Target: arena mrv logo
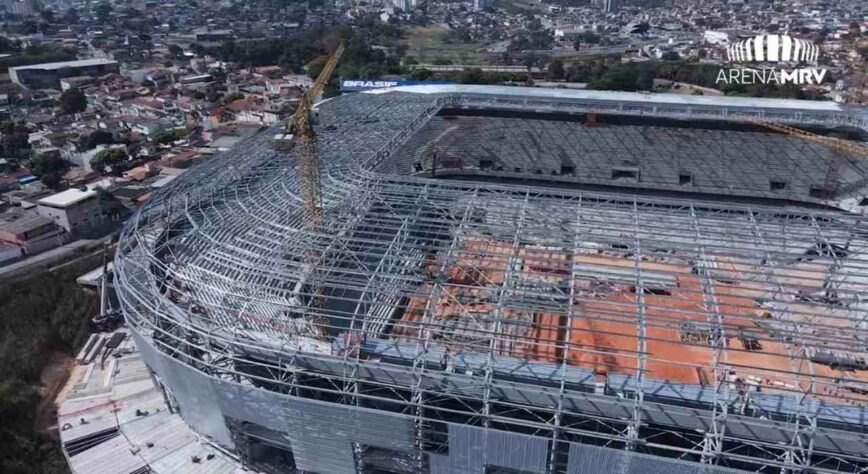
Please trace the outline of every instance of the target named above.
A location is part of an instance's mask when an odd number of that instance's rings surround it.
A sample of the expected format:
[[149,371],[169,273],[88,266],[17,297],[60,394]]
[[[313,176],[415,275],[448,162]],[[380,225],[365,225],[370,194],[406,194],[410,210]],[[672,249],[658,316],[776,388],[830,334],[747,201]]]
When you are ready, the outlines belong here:
[[[820,51],[818,46],[811,42],[786,35],[762,34],[727,46],[727,58],[729,62],[738,64],[749,63],[764,63],[769,65],[761,67],[721,68],[715,83],[738,84],[794,84],[798,85],[822,83],[828,70],[815,67],[795,67],[801,65],[816,66]],[[775,65],[783,66],[776,69]]]

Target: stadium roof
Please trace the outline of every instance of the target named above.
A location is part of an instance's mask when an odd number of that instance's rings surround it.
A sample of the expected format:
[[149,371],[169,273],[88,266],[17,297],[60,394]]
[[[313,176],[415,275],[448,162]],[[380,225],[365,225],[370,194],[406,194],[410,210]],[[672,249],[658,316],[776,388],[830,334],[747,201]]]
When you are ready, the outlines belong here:
[[[472,138],[486,123],[449,124],[455,110],[587,113],[591,107],[662,120],[696,113],[666,97],[637,106],[630,95],[597,92],[589,96],[553,97],[536,89],[456,86],[431,95],[400,91],[342,96],[319,105],[315,140],[321,163],[323,219],[319,227],[304,221],[296,153],[278,153],[270,146],[280,124],[199,165],[159,190],[128,224],[117,246],[115,283],[128,320],[160,342],[154,345],[215,377],[244,377],[247,369],[255,386],[265,374],[284,373],[288,364],[304,373],[290,383],[276,377],[263,385],[292,394],[338,392],[350,382],[369,383],[374,393],[328,393],[322,396],[376,402],[379,393],[408,414],[415,408],[399,394],[425,392],[423,413],[435,412],[443,399],[459,400],[446,408],[476,421],[496,414],[498,425],[517,430],[553,429],[556,434],[632,442],[622,432],[594,433],[566,423],[553,427],[549,421],[588,415],[605,423],[630,424],[639,438],[654,423],[690,436],[713,431],[728,441],[758,445],[757,454],[797,440],[787,419],[821,420],[812,436],[814,457],[858,465],[867,445],[850,431],[864,430],[868,394],[868,330],[864,323],[868,277],[868,217],[830,209],[747,199],[733,204],[708,195],[654,196],[553,185],[546,177],[504,182],[500,176],[455,176],[441,171],[480,166],[479,157],[413,154],[459,130]],[[858,111],[801,110],[777,106],[778,117],[811,123],[855,123],[862,117]],[[703,118],[725,119],[727,107],[707,105],[700,112]],[[522,116],[530,130],[545,129],[545,120]],[[437,121],[444,122],[417,146],[411,142]],[[593,134],[595,125],[566,121],[568,127]],[[721,175],[734,171],[724,162],[713,171]],[[651,142],[670,138],[669,124]],[[686,141],[704,146],[688,128]],[[599,382],[608,388],[590,400]],[[600,160],[612,154],[596,150]]]
[[724,96],[701,96],[681,94],[666,94],[635,92],[584,90],[481,85],[423,85],[401,86],[384,89],[378,89],[365,92],[371,94],[380,94],[396,92],[406,92],[418,94],[473,94],[496,95],[527,98],[544,98],[564,100],[603,101],[612,102],[681,105],[686,106],[728,107],[750,109],[781,109],[810,112],[815,111],[836,112],[856,115],[868,121],[868,108],[849,107],[832,101],[813,101],[789,99]]

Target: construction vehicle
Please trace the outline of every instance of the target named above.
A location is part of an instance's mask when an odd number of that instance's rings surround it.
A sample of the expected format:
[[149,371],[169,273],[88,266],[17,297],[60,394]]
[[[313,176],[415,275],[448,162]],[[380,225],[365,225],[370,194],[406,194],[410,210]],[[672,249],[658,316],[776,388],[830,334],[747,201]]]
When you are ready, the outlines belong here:
[[839,192],[839,174],[842,162],[847,155],[857,158],[868,158],[868,146],[847,140],[816,134],[794,127],[756,117],[745,117],[739,118],[746,122],[759,125],[770,130],[801,138],[830,147],[833,151],[827,166],[826,174],[822,188],[816,188],[811,191],[812,196],[820,199],[833,200]]

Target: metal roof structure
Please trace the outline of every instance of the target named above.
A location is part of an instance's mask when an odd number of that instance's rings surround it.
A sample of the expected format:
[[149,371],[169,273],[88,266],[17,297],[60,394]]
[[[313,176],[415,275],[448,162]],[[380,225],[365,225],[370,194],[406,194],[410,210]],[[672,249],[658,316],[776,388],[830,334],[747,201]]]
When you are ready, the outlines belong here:
[[103,65],[118,64],[117,61],[105,58],[91,58],[89,59],[85,59],[69,61],[54,62],[17,66],[8,68],[12,71],[33,70],[54,70],[68,68],[82,67]]
[[[535,112],[501,139],[512,161],[530,161],[515,135],[551,118],[544,114],[605,114],[673,120],[698,112],[704,120],[725,120],[730,111],[719,104],[705,104],[699,112],[665,95],[633,105],[621,94],[595,92],[592,98],[518,88],[452,87],[428,95],[406,90],[344,96],[319,104],[314,130],[321,161],[323,220],[317,230],[303,224],[295,155],[277,153],[268,146],[276,128],[253,137],[165,185],[135,216],[122,235],[115,262],[117,291],[125,316],[151,370],[170,389],[184,419],[199,432],[256,464],[250,445],[263,442],[284,452],[298,469],[317,472],[355,472],[371,466],[401,472],[472,472],[500,468],[534,472],[694,472],[700,462],[710,472],[810,469],[815,472],[860,472],[867,468],[868,391],[868,217],[827,208],[753,200],[726,202],[703,195],[642,196],[613,189],[589,191],[538,177],[518,181],[484,173],[472,145],[486,146],[485,119],[463,130],[463,144],[439,155],[430,170],[414,153],[426,144],[444,137],[454,110]],[[734,104],[740,110],[794,123],[862,126],[864,110],[775,108]],[[687,132],[698,151],[727,133],[798,149],[798,140],[751,131]],[[442,173],[448,161],[464,159],[476,174]],[[581,142],[608,132],[570,122]],[[726,194],[727,177],[722,177],[713,194]],[[861,179],[858,163],[844,179]],[[542,133],[555,134],[558,126],[541,125]],[[757,190],[747,185],[740,198]]]
[[368,91],[369,95],[398,92],[408,92],[416,94],[477,94],[534,99],[555,99],[561,101],[581,101],[590,102],[597,101],[621,104],[649,104],[653,106],[676,106],[709,107],[734,111],[738,109],[757,110],[775,110],[809,114],[818,112],[833,113],[853,116],[863,124],[868,116],[865,110],[857,107],[853,108],[830,101],[809,101],[790,99],[762,98],[727,96],[701,96],[678,94],[654,94],[642,92],[600,91],[595,90],[534,88],[504,86],[439,84],[441,85],[426,85],[404,86]]

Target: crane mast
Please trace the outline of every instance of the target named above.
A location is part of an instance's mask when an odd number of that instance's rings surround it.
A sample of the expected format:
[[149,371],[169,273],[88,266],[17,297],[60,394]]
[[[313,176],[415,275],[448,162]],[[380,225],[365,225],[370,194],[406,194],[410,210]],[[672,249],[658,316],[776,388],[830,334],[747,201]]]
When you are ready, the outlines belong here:
[[[312,126],[311,114],[315,98],[319,96],[332,76],[345,50],[345,45],[341,43],[329,58],[313,85],[302,96],[297,110],[287,121],[281,133],[274,137],[272,145],[276,150],[287,153],[291,151],[297,143],[299,147],[298,160],[298,184],[303,210],[303,225],[308,231],[317,232],[322,224],[323,217],[319,159],[315,145],[315,136]],[[323,304],[323,285],[317,273],[317,268],[322,258],[321,253],[312,246],[304,252],[304,278],[309,296],[307,305],[309,312],[308,317],[317,327],[320,332],[324,332],[328,322],[325,317],[317,313]]]
[[322,91],[332,76],[345,50],[345,45],[341,43],[327,61],[312,87],[305,92],[295,113],[287,120],[282,133],[275,137],[273,143],[274,148],[280,151],[287,152],[292,150],[296,142],[299,142],[299,188],[303,203],[304,223],[308,229],[318,229],[322,222],[322,203],[319,168],[319,159],[315,147],[315,135],[311,125],[311,113],[314,100]]

